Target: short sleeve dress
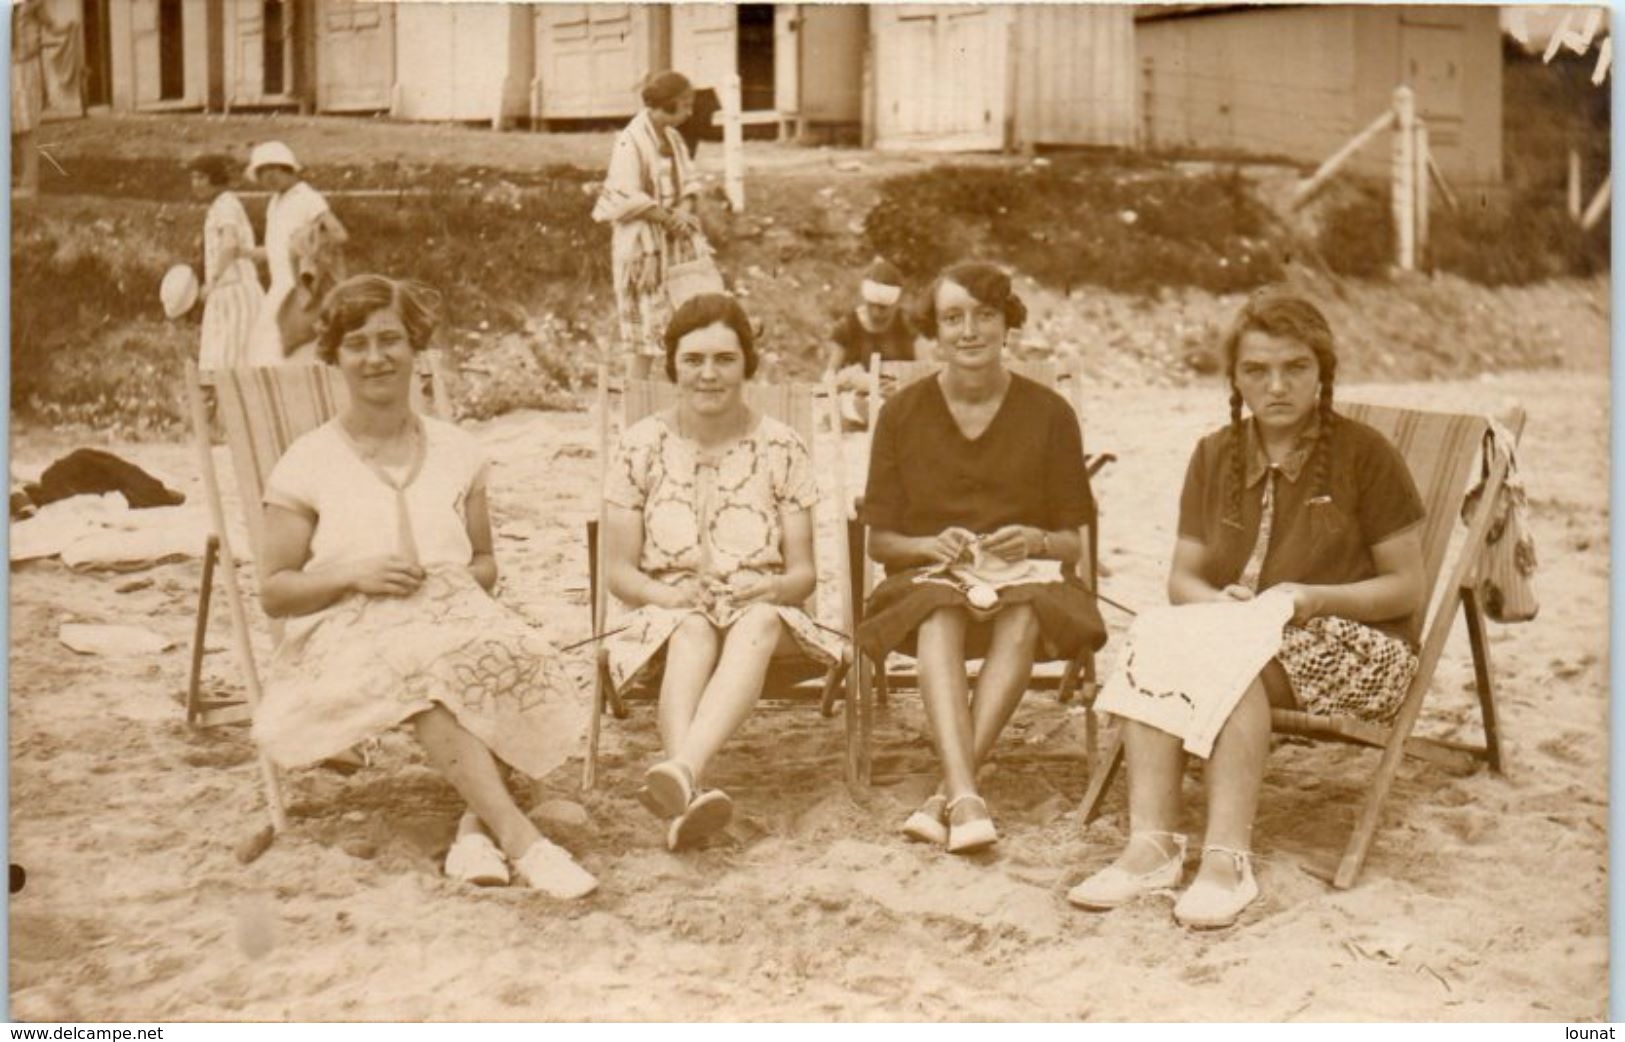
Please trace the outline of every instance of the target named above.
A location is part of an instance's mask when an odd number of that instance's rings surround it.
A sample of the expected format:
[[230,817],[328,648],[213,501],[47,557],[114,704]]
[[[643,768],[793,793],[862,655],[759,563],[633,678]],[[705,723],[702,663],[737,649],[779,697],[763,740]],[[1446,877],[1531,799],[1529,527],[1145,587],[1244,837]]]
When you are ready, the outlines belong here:
[[[1350,418],[1336,415],[1328,431],[1316,420],[1282,461],[1272,467],[1251,421],[1243,426],[1239,446],[1235,429],[1227,425],[1203,438],[1192,453],[1180,501],[1179,535],[1204,544],[1203,578],[1218,589],[1240,581],[1261,591],[1283,582],[1336,585],[1362,581],[1378,575],[1371,548],[1422,522],[1426,512],[1404,458],[1377,430]],[[1333,615],[1286,626],[1277,659],[1290,681],[1295,698],[1313,713],[1383,720],[1395,714],[1419,665],[1405,617],[1362,623]],[[1241,486],[1238,491],[1235,452],[1242,452]],[[1313,457],[1324,448],[1324,477]],[[1265,529],[1266,488],[1271,505]]]
[[[641,513],[645,532],[638,569],[662,582],[692,577],[736,588],[751,578],[784,572],[782,517],[787,513],[811,509],[817,500],[816,480],[807,449],[792,428],[763,415],[747,435],[729,446],[714,460],[703,459],[692,441],[677,434],[666,414],[646,417],[623,432],[603,491],[606,503]],[[720,629],[731,625],[739,615],[732,607],[675,609],[646,605],[619,613],[609,624],[611,630],[626,627],[606,640],[610,674],[617,692],[629,686],[656,660],[674,630],[688,615],[701,614]],[[814,660],[827,665],[839,660],[845,637],[823,627],[800,607],[778,606],[778,614],[797,645]]]
[[505,763],[536,779],[562,764],[574,752],[585,721],[586,699],[561,669],[559,653],[538,632],[491,597],[468,572],[473,552],[466,528],[466,500],[486,483],[486,460],[475,438],[449,423],[421,417],[421,462],[402,473],[389,473],[364,461],[336,418],[293,443],[267,481],[264,503],[302,513],[316,522],[305,570],[315,570],[395,552],[416,559],[428,575],[419,589],[407,598],[350,594],[321,611],[289,619],[267,670],[264,697],[254,717],[253,736],[277,764],[288,768],[317,763],[439,704]]
[[912,361],[915,357],[915,332],[903,311],[898,309],[887,326],[879,330],[870,330],[860,318],[856,310],[848,311],[837,321],[830,334],[831,340],[842,348],[841,366],[868,366],[871,356],[878,354],[883,361]]
[[[932,536],[953,525],[981,535],[1015,523],[1054,531],[1095,524],[1095,506],[1086,471],[1077,416],[1060,394],[1014,373],[1006,394],[989,427],[976,439],[966,438],[951,414],[938,378],[918,380],[882,407],[873,441],[864,505],[864,521],[869,527],[911,536]],[[919,581],[926,569],[914,567],[891,574],[873,591],[857,634],[858,646],[873,659],[895,649],[913,655],[916,629],[937,608],[968,605],[965,591],[947,583]],[[1107,633],[1092,596],[1076,577],[1065,573],[1060,581],[1023,583],[999,590],[1001,604],[1031,603],[1040,627],[1039,660],[1067,660],[1104,644]],[[967,635],[967,656],[984,656],[990,628],[977,625]]]
[[[204,226],[204,276],[207,293],[202,320],[199,369],[236,367],[247,364],[250,338],[264,300],[264,293],[253,261],[246,253],[255,247],[254,230],[241,201],[235,193],[224,191],[215,198],[208,209]],[[232,248],[238,253],[229,264],[225,257]]]

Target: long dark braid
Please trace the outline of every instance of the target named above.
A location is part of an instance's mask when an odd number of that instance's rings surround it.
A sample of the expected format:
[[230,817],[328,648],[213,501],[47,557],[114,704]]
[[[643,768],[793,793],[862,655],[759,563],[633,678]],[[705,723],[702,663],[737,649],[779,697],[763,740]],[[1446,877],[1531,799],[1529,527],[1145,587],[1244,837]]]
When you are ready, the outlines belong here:
[[1230,458],[1232,475],[1223,523],[1238,529],[1242,527],[1242,492],[1245,485],[1246,469],[1245,449],[1246,445],[1245,428],[1242,412],[1243,400],[1239,391],[1232,386],[1230,397],[1230,417],[1231,445]]

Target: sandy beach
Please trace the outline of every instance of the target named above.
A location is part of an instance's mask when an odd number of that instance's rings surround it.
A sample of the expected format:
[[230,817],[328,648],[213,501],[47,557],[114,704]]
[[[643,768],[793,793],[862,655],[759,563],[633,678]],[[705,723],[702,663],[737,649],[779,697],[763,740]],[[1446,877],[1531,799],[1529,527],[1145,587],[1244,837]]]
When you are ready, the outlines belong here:
[[[259,860],[240,865],[233,850],[266,821],[246,729],[188,730],[180,706],[201,563],[196,558],[127,575],[73,571],[55,559],[14,566],[11,576],[11,859],[29,874],[11,903],[11,1010],[17,1020],[982,1020],[1596,1020],[1607,1012],[1608,377],[1598,370],[1507,374],[1475,381],[1340,388],[1351,399],[1490,413],[1516,401],[1530,412],[1521,459],[1542,563],[1538,621],[1491,628],[1507,769],[1502,776],[1405,763],[1359,885],[1335,892],[1304,869],[1341,847],[1377,753],[1283,742],[1271,756],[1255,840],[1264,897],[1227,933],[1191,934],[1172,922],[1169,897],[1095,916],[1068,907],[1065,889],[1115,855],[1125,831],[1121,788],[1086,831],[1075,813],[1087,774],[1082,711],[1032,692],[1002,741],[984,787],[1004,837],[989,854],[963,859],[905,843],[895,829],[933,779],[918,697],[902,694],[877,716],[875,787],[853,795],[842,782],[843,728],[806,705],[764,703],[714,766],[740,812],[727,834],[703,850],[672,856],[632,790],[659,747],[649,706],[606,724],[600,786],[581,792],[577,759],[551,775],[531,813],[603,881],[595,897],[566,905],[520,890],[465,890],[439,874],[459,804],[404,732],[386,736],[378,762],[347,779],[318,769],[289,776],[290,827]],[[502,596],[562,646],[589,634],[583,521],[596,511],[595,419],[588,413],[525,413],[471,425],[490,453]],[[1226,415],[1219,387],[1089,391],[1087,448],[1121,457],[1098,480],[1106,593],[1131,607],[1160,601],[1189,446]],[[98,444],[175,481],[198,512],[204,501],[190,444],[109,442],[94,436],[29,429],[13,437],[14,466],[34,472],[76,445]],[[1475,740],[1479,734],[1465,631],[1457,627],[1418,731]],[[56,639],[60,624],[136,623],[174,642],[167,653],[79,656]],[[236,684],[223,594],[215,599],[205,679],[216,690]],[[1186,829],[1200,836],[1199,772],[1191,771]],[[585,683],[589,652],[571,653],[571,668]],[[863,465],[850,451],[848,481],[856,488]],[[1128,619],[1105,610],[1116,635]]]

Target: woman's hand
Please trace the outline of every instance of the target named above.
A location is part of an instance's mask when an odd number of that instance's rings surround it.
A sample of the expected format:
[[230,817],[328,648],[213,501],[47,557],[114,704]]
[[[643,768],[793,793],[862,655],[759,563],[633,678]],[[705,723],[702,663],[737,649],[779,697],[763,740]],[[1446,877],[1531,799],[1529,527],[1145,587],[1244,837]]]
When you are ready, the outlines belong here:
[[710,608],[714,598],[707,586],[695,576],[685,576],[673,582],[654,580],[645,602],[669,609]]
[[746,579],[730,592],[729,599],[736,606],[743,606],[755,603],[778,604],[782,593],[782,584],[778,575],[760,575]]
[[952,564],[964,558],[976,540],[976,536],[967,529],[959,526],[952,526],[937,535],[925,551],[934,563],[944,565]]
[[1308,585],[1296,583],[1279,583],[1269,588],[1268,592],[1276,592],[1291,596],[1294,608],[1292,621],[1300,624],[1324,613],[1320,604],[1320,599],[1315,588]]
[[1238,583],[1229,585],[1220,590],[1218,600],[1245,601],[1253,600],[1256,596],[1253,590],[1244,585]]
[[348,584],[353,591],[372,596],[409,596],[421,586],[426,573],[421,567],[398,555],[388,555],[356,562],[352,566]]
[[981,549],[1009,562],[1021,562],[1037,554],[1042,547],[1043,537],[1042,531],[1032,526],[1008,525],[997,530],[981,540]]

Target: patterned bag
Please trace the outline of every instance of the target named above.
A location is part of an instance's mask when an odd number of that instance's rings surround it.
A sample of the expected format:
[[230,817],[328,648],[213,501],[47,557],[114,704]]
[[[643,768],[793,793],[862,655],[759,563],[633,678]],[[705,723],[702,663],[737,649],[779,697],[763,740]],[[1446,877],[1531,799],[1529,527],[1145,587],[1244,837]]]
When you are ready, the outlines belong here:
[[1466,495],[1462,509],[1463,523],[1469,523],[1482,497],[1493,454],[1504,455],[1508,463],[1506,477],[1491,508],[1491,520],[1486,534],[1484,550],[1472,580],[1485,613],[1493,620],[1505,623],[1531,621],[1538,615],[1539,606],[1532,581],[1537,565],[1536,549],[1527,522],[1527,495],[1516,470],[1515,440],[1504,426],[1493,420],[1484,438],[1481,481]]

